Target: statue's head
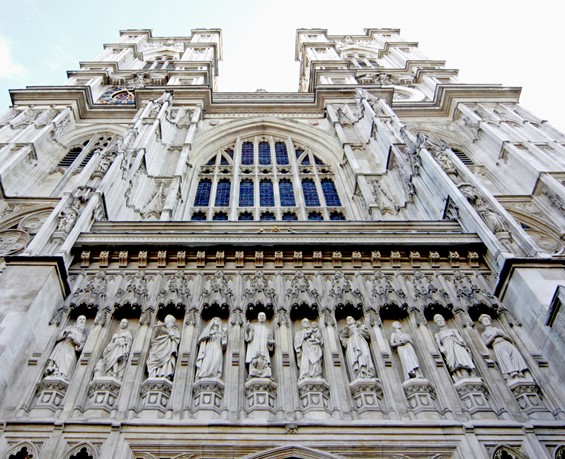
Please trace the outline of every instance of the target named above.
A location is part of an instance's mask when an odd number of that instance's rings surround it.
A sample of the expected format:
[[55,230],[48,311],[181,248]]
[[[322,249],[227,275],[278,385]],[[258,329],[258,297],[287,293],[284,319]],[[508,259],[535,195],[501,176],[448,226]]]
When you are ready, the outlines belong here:
[[401,325],[400,322],[396,321],[395,321],[391,324],[392,326],[392,328],[396,330],[400,330],[401,329]]
[[354,325],[356,321],[355,320],[352,316],[348,316],[346,319],[346,323],[349,325]]
[[301,323],[304,329],[305,328],[309,328],[310,326],[310,322],[307,318],[303,318],[305,319],[302,319]]
[[491,317],[487,314],[481,314],[478,319],[479,323],[486,327],[492,324],[492,321]]
[[260,323],[264,323],[266,320],[266,314],[264,312],[260,312],[257,317],[257,319]]
[[175,317],[169,314],[165,317],[164,322],[165,326],[168,328],[172,327],[175,323],[176,321]]
[[433,319],[437,326],[442,327],[445,325],[445,321],[444,317],[440,314],[435,314]]
[[128,326],[128,320],[124,318],[120,322],[120,328],[122,329],[126,329]]
[[86,323],[86,317],[83,315],[81,315],[77,317],[76,321],[76,325],[80,327],[84,327]]

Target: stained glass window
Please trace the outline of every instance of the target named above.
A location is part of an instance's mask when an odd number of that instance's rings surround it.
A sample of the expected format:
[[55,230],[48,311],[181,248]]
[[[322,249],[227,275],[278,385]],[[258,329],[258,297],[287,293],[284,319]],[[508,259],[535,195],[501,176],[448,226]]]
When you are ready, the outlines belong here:
[[316,165],[324,165],[323,161],[321,161],[318,157],[314,155],[314,161]]
[[244,165],[252,165],[254,162],[254,152],[253,143],[251,142],[244,142],[242,145],[242,149],[241,164]]
[[208,206],[209,204],[211,187],[212,183],[210,179],[201,179],[198,185],[194,206]]
[[248,212],[242,212],[244,213],[240,213],[238,219],[241,221],[250,221],[254,220],[253,215],[252,213]]
[[271,163],[271,157],[270,146],[268,142],[260,142],[259,145],[259,164],[262,165],[270,165]]
[[260,181],[260,206],[274,206],[274,202],[273,185],[271,181],[265,179]]
[[276,163],[279,165],[288,165],[289,163],[286,145],[284,142],[277,142],[275,143],[275,147]]
[[274,221],[275,219],[275,214],[272,212],[265,212],[261,214],[260,219],[260,220],[265,221]]
[[345,220],[345,216],[340,212],[332,212],[330,215],[330,220],[336,221]]
[[215,206],[218,207],[229,206],[230,196],[231,184],[230,180],[226,179],[221,179],[218,183],[216,193],[215,202]]
[[210,159],[211,160],[207,162],[209,163],[206,163],[206,165],[211,166],[215,165],[216,161],[216,157],[214,155],[214,157]]
[[206,214],[203,212],[195,212],[197,213],[193,213],[191,219],[193,221],[205,221],[206,219]]
[[320,203],[315,184],[312,179],[303,179],[302,182],[302,187],[303,191],[304,199],[306,206],[320,206]]
[[227,159],[224,155],[221,155],[220,160],[220,165],[229,165],[229,163]]
[[308,220],[313,221],[322,221],[323,219],[322,214],[319,212],[310,212],[308,215]]
[[297,217],[295,213],[291,212],[285,212],[284,214],[283,212],[282,219],[284,221],[296,221],[297,219]]
[[281,179],[279,182],[279,189],[281,206],[295,206],[295,200],[293,186],[289,179]]
[[341,206],[340,200],[333,182],[331,179],[322,179],[321,184],[325,200],[327,206]]
[[239,207],[250,207],[254,205],[254,185],[252,181],[247,179],[241,181],[240,185],[239,198]]

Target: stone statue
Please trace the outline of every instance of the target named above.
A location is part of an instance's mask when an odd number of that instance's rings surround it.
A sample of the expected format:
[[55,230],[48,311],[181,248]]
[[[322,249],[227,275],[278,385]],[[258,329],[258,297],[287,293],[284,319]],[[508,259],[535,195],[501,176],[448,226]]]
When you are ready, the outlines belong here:
[[448,368],[453,377],[457,380],[475,376],[475,367],[469,350],[465,342],[459,332],[455,329],[447,328],[444,317],[439,314],[435,314],[434,321],[439,329],[434,336],[440,351],[444,355],[446,362]]
[[102,357],[96,365],[95,374],[95,379],[108,376],[121,380],[123,376],[129,356],[133,339],[128,327],[128,320],[124,318],[120,322],[119,329],[113,335],[110,341],[103,351]]
[[299,371],[299,380],[307,378],[322,378],[322,361],[323,355],[322,351],[323,341],[320,331],[316,323],[311,323],[306,317],[301,321],[302,329],[295,334],[294,347],[296,352]]
[[346,351],[346,358],[351,374],[352,379],[369,379],[376,377],[376,372],[371,358],[369,346],[367,341],[370,337],[368,328],[360,322],[355,320],[352,316],[348,316],[346,320],[347,324],[340,332],[340,340]]
[[196,361],[196,379],[211,378],[221,379],[223,367],[223,353],[227,344],[227,332],[226,328],[222,328],[222,324],[220,318],[214,317],[201,333],[198,339],[199,349]]
[[85,315],[80,315],[76,320],[75,326],[68,326],[58,335],[56,344],[48,359],[46,368],[44,372],[44,376],[51,376],[69,380],[77,361],[77,353],[83,349],[86,339],[85,329],[86,319]]
[[180,339],[180,334],[177,326],[175,317],[171,315],[167,315],[164,320],[164,324],[159,321],[155,327],[150,344],[149,354],[147,362],[147,370],[150,378],[163,378],[172,379],[175,371],[176,361]]
[[407,380],[415,378],[424,378],[420,368],[419,360],[412,343],[412,339],[410,335],[401,330],[401,325],[397,320],[391,324],[394,330],[391,336],[390,343],[392,348],[396,348],[403,368],[404,380]]
[[257,317],[258,323],[254,324],[248,323],[245,332],[245,342],[247,342],[246,360],[245,361],[249,366],[249,377],[271,378],[272,374],[270,363],[270,357],[269,353],[274,349],[274,341],[272,333],[265,324],[266,316],[264,312],[260,312]]
[[482,338],[486,345],[494,350],[500,369],[506,379],[523,378],[529,378],[530,376],[528,367],[524,359],[512,342],[511,338],[501,329],[492,325],[491,317],[486,314],[482,314],[478,320],[485,328],[482,334]]

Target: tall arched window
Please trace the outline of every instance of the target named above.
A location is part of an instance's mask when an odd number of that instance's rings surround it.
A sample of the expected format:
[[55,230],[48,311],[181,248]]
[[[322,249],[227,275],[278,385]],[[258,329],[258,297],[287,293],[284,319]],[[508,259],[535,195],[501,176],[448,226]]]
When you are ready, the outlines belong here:
[[[346,220],[347,212],[342,203],[332,169],[319,154],[307,146],[288,138],[284,139],[268,136],[254,136],[235,141],[219,150],[211,157],[205,159],[199,171],[198,185],[192,200],[192,207],[189,214],[191,219],[201,219],[202,214],[206,214],[206,220],[226,219],[231,220],[268,220],[283,221],[306,220]],[[235,197],[231,199],[232,181]],[[217,207],[229,208],[219,212]]]

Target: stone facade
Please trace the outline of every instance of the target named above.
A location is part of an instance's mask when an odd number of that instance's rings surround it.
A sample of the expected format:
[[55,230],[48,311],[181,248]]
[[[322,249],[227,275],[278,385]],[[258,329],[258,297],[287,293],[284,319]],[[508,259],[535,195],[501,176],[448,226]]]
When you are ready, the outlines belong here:
[[222,93],[216,91],[222,32],[216,29],[196,29],[190,37],[155,38],[149,30],[125,30],[98,58],[69,73],[67,85],[11,90],[13,105],[0,122],[0,458],[122,459],[219,458],[428,458],[565,458],[564,323],[565,136],[518,105],[520,88],[458,83],[457,71],[425,57],[395,29],[367,29],[363,35],[334,36],[321,29],[297,30],[296,58],[300,63],[299,93]]

